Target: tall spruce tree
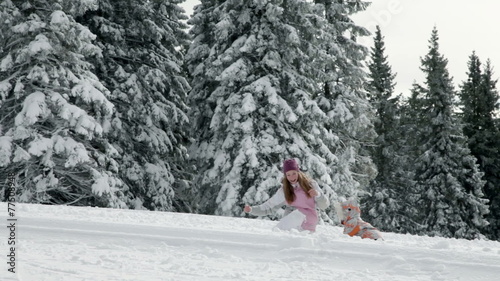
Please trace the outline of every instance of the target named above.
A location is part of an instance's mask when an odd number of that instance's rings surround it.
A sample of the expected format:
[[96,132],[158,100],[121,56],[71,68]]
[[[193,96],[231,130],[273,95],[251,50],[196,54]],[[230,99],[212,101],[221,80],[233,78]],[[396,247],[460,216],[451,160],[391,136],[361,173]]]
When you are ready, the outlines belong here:
[[375,179],[370,183],[367,194],[364,198],[363,210],[366,218],[382,230],[399,232],[404,231],[403,226],[408,220],[404,200],[405,195],[404,190],[409,184],[408,175],[403,168],[407,158],[404,152],[399,128],[398,103],[399,97],[393,97],[395,75],[392,71],[385,54],[385,44],[379,26],[377,26],[374,41],[374,46],[371,50],[371,61],[368,66],[370,71],[367,88],[369,95],[369,100],[376,110],[376,120],[373,125],[378,135],[371,150],[374,162],[377,167],[378,173]]
[[[333,188],[340,197],[357,197],[376,174],[376,170],[369,154],[369,149],[372,145],[376,134],[373,127],[374,111],[367,99],[367,92],[364,88],[367,76],[364,63],[369,51],[366,47],[357,42],[357,37],[370,35],[366,29],[357,25],[350,17],[355,13],[365,10],[368,5],[365,1],[318,0],[319,6],[323,5],[325,9],[325,18],[328,23],[322,29],[326,36],[321,42],[320,49],[328,55],[327,59],[316,68],[325,70],[318,79],[324,86],[316,99],[321,108],[328,116],[324,126],[335,133],[337,139],[324,142],[329,144],[337,159],[331,167],[333,175]],[[340,198],[330,196],[331,201],[336,201]],[[334,212],[329,212],[330,216],[334,216]]]
[[308,43],[301,38],[300,19],[306,24],[311,24],[304,14],[309,14],[310,3],[295,1],[287,2],[287,7],[281,7],[279,1],[251,2],[227,1],[220,4],[215,1],[202,1],[191,21],[195,38],[188,55],[188,61],[193,79],[191,97],[196,142],[192,153],[200,169],[199,188],[200,212],[224,215],[239,215],[242,211],[243,198],[250,203],[266,200],[276,189],[281,178],[280,163],[285,157],[299,157],[303,162],[311,153],[303,126],[313,127],[312,119],[321,113],[309,95],[315,90],[310,66],[301,61],[309,56],[300,45]]
[[2,35],[0,58],[0,175],[14,174],[16,180],[19,202],[62,204],[93,205],[107,207],[120,207],[124,205],[120,181],[116,176],[118,166],[114,159],[118,153],[105,139],[114,106],[108,99],[110,93],[93,73],[93,67],[87,60],[101,57],[101,50],[92,43],[95,37],[86,27],[75,22],[74,18],[95,7],[91,2],[77,3],[70,1],[15,1],[7,0],[0,3],[0,28]]
[[97,75],[111,92],[110,100],[115,106],[117,115],[111,120],[109,139],[120,155],[118,162],[120,167],[119,174],[123,180],[127,189],[128,206],[134,208],[144,208],[152,210],[183,211],[191,210],[188,199],[181,196],[187,185],[182,181],[187,179],[185,160],[186,156],[184,127],[188,124],[186,99],[189,85],[182,70],[183,56],[182,50],[187,46],[188,35],[185,30],[187,26],[181,20],[188,19],[178,5],[179,1],[142,1],[138,0],[124,1],[98,0],[99,8],[78,19],[97,35],[96,43],[103,51],[103,56],[94,61],[97,68]]
[[[199,169],[198,188],[200,194],[197,201],[201,212],[223,215],[241,215],[243,203],[258,204],[269,198],[277,189],[282,176],[281,161],[288,157],[297,157],[310,176],[318,181],[329,197],[336,197],[335,184],[347,178],[353,178],[350,164],[357,163],[357,148],[348,143],[343,148],[339,134],[324,125],[334,118],[342,119],[339,125],[352,140],[362,132],[355,132],[364,126],[353,122],[360,117],[358,112],[352,113],[340,102],[328,112],[321,108],[316,95],[323,91],[318,82],[325,81],[325,62],[331,63],[331,55],[324,51],[323,41],[330,38],[324,27],[331,25],[325,18],[325,7],[302,1],[236,1],[203,1],[195,9],[194,16],[191,21],[194,40],[187,56],[188,66],[193,77],[190,97],[195,141],[191,153]],[[363,78],[346,76],[341,79],[344,87],[340,93],[355,97],[359,88],[349,81]],[[336,73],[349,72],[354,63],[339,65]],[[343,54],[342,59],[349,63],[349,57]],[[336,173],[332,167],[344,167]],[[358,187],[359,183],[344,188]]]
[[403,233],[418,234],[423,232],[424,227],[419,220],[419,210],[415,208],[415,204],[421,196],[421,192],[415,179],[416,177],[415,167],[416,159],[425,152],[425,148],[420,144],[424,143],[428,135],[428,126],[429,122],[426,113],[426,90],[421,86],[414,82],[410,97],[402,99],[398,112],[399,120],[398,122],[399,126],[398,130],[400,137],[398,155],[402,155],[401,160],[403,160],[399,169],[403,171],[404,177],[404,184],[400,186],[400,194],[399,206],[403,209],[400,209],[399,218],[406,218],[402,220],[398,220],[399,228],[395,230]]
[[500,134],[499,129],[494,123],[495,112],[498,108],[499,95],[496,89],[496,81],[492,77],[492,69],[489,60],[482,73],[481,64],[478,56],[474,53],[469,57],[467,79],[461,86],[462,115],[465,123],[464,130],[464,134],[469,138],[469,147],[472,154],[477,158],[480,169],[484,174],[483,178],[486,182],[484,189],[486,197],[490,202],[490,212],[486,218],[490,223],[485,233],[492,239],[500,239],[500,150]]
[[483,198],[483,190],[484,182],[475,160],[467,146],[467,139],[462,132],[461,122],[453,115],[453,103],[454,91],[451,78],[447,69],[447,60],[439,53],[438,33],[434,27],[429,44],[429,52],[422,60],[422,70],[426,76],[425,85],[422,89],[425,96],[424,108],[428,127],[422,147],[424,152],[416,159],[416,178],[417,186],[420,196],[414,205],[418,212],[418,220],[424,225],[424,234],[449,237],[473,239],[479,237],[480,231],[487,223],[483,216],[488,212],[487,200]]

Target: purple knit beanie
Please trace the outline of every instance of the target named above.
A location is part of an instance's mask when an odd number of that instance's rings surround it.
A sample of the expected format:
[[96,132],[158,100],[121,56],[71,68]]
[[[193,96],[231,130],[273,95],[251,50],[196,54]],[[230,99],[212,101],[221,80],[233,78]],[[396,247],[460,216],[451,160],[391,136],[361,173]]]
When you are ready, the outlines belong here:
[[286,159],[283,164],[283,172],[285,173],[291,170],[295,170],[300,171],[299,166],[296,160],[294,159]]

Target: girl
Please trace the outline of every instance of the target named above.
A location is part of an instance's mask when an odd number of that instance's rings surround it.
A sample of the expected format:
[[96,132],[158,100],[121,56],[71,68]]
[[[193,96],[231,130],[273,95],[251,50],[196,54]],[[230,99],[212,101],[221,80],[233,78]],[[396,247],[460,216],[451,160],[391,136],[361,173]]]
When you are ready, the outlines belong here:
[[285,222],[290,227],[289,219],[294,227],[300,230],[308,230],[314,233],[318,220],[316,206],[323,210],[329,206],[329,201],[323,194],[316,181],[309,179],[304,173],[300,171],[299,166],[295,159],[288,159],[284,161],[283,168],[284,176],[282,180],[281,188],[268,200],[262,204],[257,206],[245,206],[243,211],[258,216],[262,216],[272,214],[273,210],[282,206],[286,205],[285,215],[282,220],[276,227],[283,229],[291,228],[284,226]]

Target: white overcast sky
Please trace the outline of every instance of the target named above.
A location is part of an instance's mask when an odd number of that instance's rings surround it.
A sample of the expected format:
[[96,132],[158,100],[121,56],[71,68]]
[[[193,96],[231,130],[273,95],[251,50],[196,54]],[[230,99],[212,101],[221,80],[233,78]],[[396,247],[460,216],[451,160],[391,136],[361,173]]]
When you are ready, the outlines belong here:
[[[448,59],[448,69],[455,85],[455,90],[466,79],[467,63],[471,54],[475,50],[484,66],[486,59],[490,59],[494,70],[494,79],[498,79],[500,75],[500,0],[494,0],[382,0],[373,0],[371,6],[365,11],[357,14],[352,18],[356,23],[374,32],[376,24],[380,26],[386,47],[386,54],[393,71],[397,74],[395,94],[403,93],[408,94],[414,81],[423,85],[424,75],[420,69],[421,63],[419,59],[427,54],[430,36],[434,25],[438,29],[440,48],[441,53]],[[200,0],[188,0],[182,5],[186,10],[188,16],[192,15],[192,7],[198,4]],[[373,37],[367,37],[360,41],[370,47],[373,45]]]

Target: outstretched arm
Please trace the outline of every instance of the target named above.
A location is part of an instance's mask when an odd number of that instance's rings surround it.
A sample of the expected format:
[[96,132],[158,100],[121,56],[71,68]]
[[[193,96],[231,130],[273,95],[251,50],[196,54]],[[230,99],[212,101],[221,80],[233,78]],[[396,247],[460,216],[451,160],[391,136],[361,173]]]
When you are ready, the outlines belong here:
[[259,216],[263,216],[273,214],[277,208],[278,208],[284,205],[285,201],[284,193],[283,192],[282,188],[280,188],[271,198],[262,204],[261,205],[253,206],[245,206],[244,211],[253,215]]

